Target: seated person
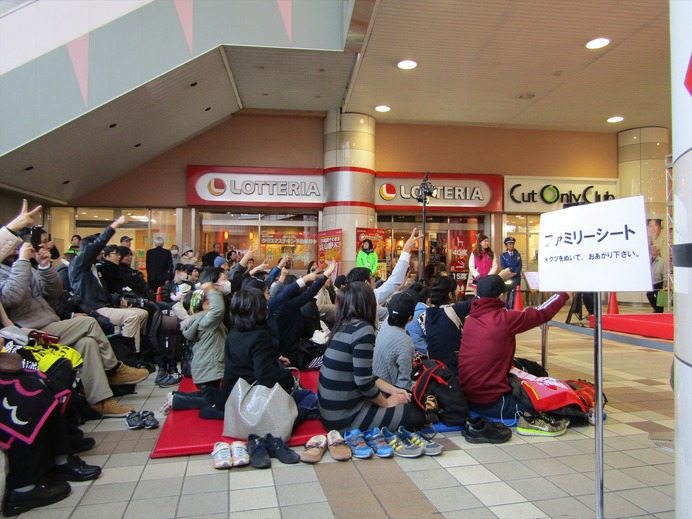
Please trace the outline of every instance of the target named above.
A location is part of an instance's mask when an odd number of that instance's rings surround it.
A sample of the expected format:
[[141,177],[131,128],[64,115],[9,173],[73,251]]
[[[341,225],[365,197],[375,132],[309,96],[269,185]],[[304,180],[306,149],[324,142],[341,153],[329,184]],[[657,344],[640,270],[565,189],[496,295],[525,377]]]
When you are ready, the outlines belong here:
[[69,268],[70,282],[75,293],[81,297],[84,302],[102,315],[106,316],[114,325],[120,327],[120,333],[124,336],[134,338],[136,352],[140,352],[141,346],[141,335],[146,329],[148,314],[146,310],[139,308],[134,308],[126,301],[122,299],[116,302],[112,299],[108,291],[101,283],[95,265],[99,256],[115,233],[117,228],[125,222],[125,217],[121,216],[104,230],[100,235],[88,236],[82,239],[82,253],[73,260]]
[[427,346],[427,353],[429,358],[439,360],[455,371],[457,370],[457,358],[462,336],[462,323],[471,310],[471,300],[458,302],[456,297],[457,285],[453,278],[445,276],[438,276],[433,282],[430,292],[430,306],[419,315],[417,322],[420,327]]
[[373,359],[373,373],[380,378],[396,387],[412,391],[413,383],[411,376],[414,352],[413,342],[410,336],[405,332],[405,325],[412,320],[415,308],[418,293],[413,294],[409,290],[393,296],[387,307],[389,314],[388,319],[377,334]]
[[70,495],[71,489],[68,481],[89,481],[99,477],[102,468],[94,465],[88,465],[77,456],[72,454],[68,424],[62,413],[63,408],[58,400],[64,393],[55,394],[50,387],[50,381],[41,372],[22,369],[22,357],[15,353],[0,352],[0,378],[4,383],[0,384],[0,399],[13,409],[12,413],[0,413],[0,443],[7,457],[8,470],[3,505],[3,516],[15,516],[34,508],[58,502]]
[[170,306],[171,306],[176,302],[182,301],[182,297],[179,292],[180,286],[188,281],[188,277],[187,267],[181,263],[177,263],[174,267],[173,279],[168,281],[162,286],[161,297],[163,302]]
[[514,287],[507,285],[499,275],[488,275],[477,280],[477,298],[472,301],[471,312],[465,323],[458,359],[459,382],[467,400],[470,409],[482,415],[498,418],[512,419],[524,411],[535,411],[523,404],[513,396],[508,374],[513,364],[516,348],[516,335],[547,322],[555,316],[569,298],[568,294],[560,292],[538,308],[528,307],[522,311],[506,310],[504,300],[505,293]]
[[198,391],[185,393],[181,392],[169,393],[161,409],[162,413],[166,414],[170,410],[200,409],[215,404],[218,399],[221,381],[224,376],[224,347],[227,335],[227,330],[223,323],[225,308],[222,294],[212,282],[205,282],[200,290],[194,292],[190,304],[190,310],[192,315],[183,331],[185,338],[195,342],[191,368],[193,382],[197,385]]
[[363,431],[384,426],[395,431],[401,425],[408,429],[419,429],[425,421],[424,411],[412,401],[410,393],[404,389],[398,388],[373,374],[373,355],[377,317],[377,304],[372,287],[367,283],[353,282],[340,290],[333,330],[320,371],[318,387],[318,405],[323,426],[329,430],[333,429],[344,431],[357,428]]
[[154,295],[151,291],[148,284],[144,278],[142,272],[132,267],[133,255],[132,250],[128,247],[122,245],[117,247],[118,256],[120,257],[120,262],[118,266],[123,285],[129,287],[136,296],[145,298],[151,301],[155,299]]
[[225,366],[222,387],[216,407],[223,412],[224,404],[237,380],[241,377],[251,384],[255,382],[268,387],[273,387],[277,382],[290,394],[297,386],[297,382],[290,370],[286,369],[287,359],[278,355],[272,344],[272,335],[267,323],[267,303],[263,292],[254,288],[247,288],[236,292],[231,299],[230,309],[232,328],[227,337],[225,347]]
[[428,309],[427,305],[429,298],[429,288],[422,284],[414,284],[409,290],[414,291],[419,296],[415,307],[413,319],[404,327],[411,338],[416,352],[424,355],[428,354],[427,340],[418,321],[420,315]]

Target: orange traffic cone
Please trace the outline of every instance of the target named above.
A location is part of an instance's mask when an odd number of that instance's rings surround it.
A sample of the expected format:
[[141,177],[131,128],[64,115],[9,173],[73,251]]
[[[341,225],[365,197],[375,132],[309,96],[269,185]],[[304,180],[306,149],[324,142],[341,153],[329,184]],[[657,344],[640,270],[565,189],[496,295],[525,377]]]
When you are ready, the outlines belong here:
[[156,302],[162,302],[162,287],[159,286],[157,289],[156,294]]
[[519,285],[517,285],[514,295],[514,301],[513,310],[519,311],[523,311],[524,308],[522,294]]
[[607,313],[610,314],[619,314],[618,302],[617,301],[616,294],[615,292],[611,292],[608,306],[608,310]]

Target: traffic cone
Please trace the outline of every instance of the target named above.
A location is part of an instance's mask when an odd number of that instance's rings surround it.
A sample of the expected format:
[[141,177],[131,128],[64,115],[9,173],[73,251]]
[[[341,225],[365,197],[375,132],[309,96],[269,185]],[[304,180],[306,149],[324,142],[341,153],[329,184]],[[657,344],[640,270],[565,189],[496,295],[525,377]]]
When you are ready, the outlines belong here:
[[522,294],[520,290],[520,286],[518,285],[517,285],[514,296],[514,301],[513,310],[519,311],[523,311],[524,308]]
[[610,314],[619,314],[618,302],[617,301],[616,294],[615,292],[611,292],[608,306],[608,310],[607,313]]
[[162,288],[160,285],[157,289],[156,294],[156,302],[162,302]]

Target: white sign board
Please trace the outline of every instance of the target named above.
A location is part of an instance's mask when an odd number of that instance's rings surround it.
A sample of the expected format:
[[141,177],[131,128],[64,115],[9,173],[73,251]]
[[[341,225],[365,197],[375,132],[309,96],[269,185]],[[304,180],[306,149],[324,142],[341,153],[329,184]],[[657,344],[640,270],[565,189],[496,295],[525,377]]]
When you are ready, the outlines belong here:
[[540,291],[591,291],[598,292],[627,291],[652,291],[652,279],[644,202],[644,198],[640,196],[574,207],[542,214],[540,221],[539,252]]
[[539,279],[538,272],[528,271],[523,271],[523,274],[526,280],[531,291],[539,291]]

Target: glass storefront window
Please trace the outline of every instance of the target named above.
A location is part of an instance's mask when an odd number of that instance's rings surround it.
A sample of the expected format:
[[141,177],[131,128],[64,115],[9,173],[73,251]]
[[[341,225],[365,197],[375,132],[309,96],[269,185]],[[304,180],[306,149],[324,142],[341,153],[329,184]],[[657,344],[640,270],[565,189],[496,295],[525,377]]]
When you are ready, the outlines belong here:
[[254,258],[274,266],[284,254],[292,258],[292,271],[307,271],[308,262],[317,259],[317,244],[318,216],[311,214],[265,214],[200,212],[202,222],[201,233],[202,253],[210,251],[215,243],[221,243],[221,253],[225,254],[228,250],[235,250],[241,254],[251,249],[257,250]]
[[510,236],[516,238],[515,249],[522,255],[524,271],[538,271],[538,250],[540,219],[540,215],[505,215],[504,236]]

